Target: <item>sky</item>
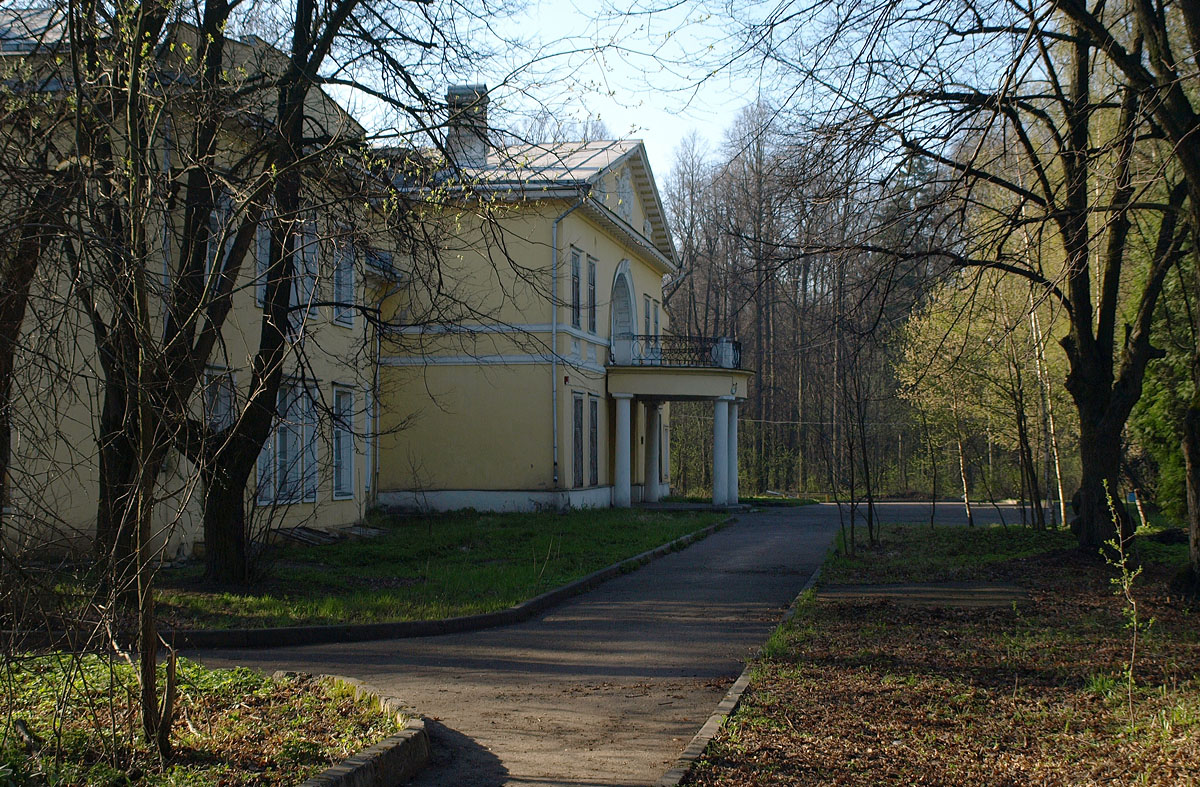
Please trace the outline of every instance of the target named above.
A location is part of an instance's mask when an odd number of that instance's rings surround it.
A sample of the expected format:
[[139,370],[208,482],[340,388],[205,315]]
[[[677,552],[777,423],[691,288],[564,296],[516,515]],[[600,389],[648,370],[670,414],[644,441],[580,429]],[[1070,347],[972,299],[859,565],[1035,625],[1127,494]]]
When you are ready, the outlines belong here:
[[[512,0],[525,5],[506,19],[491,16],[472,19],[470,36],[497,41],[520,40],[521,46],[499,46],[496,57],[477,62],[474,72],[443,75],[455,83],[484,83],[490,90],[489,122],[497,129],[515,129],[540,110],[578,121],[598,116],[614,138],[643,140],[660,189],[672,168],[676,149],[687,134],[695,132],[710,152],[716,152],[738,113],[758,97],[757,75],[736,74],[713,64],[731,47],[731,24],[706,8],[703,0]],[[395,113],[380,110],[370,97],[333,87],[330,92],[361,121],[386,133]],[[667,10],[648,13],[630,8],[635,4],[666,6]],[[449,85],[428,86],[439,92]]]
[[[712,60],[728,46],[728,26],[704,10],[700,2],[684,3],[664,12],[625,14],[575,0],[530,0],[529,6],[512,20],[513,29],[553,53],[592,48],[589,52],[549,58],[550,74],[527,71],[514,78],[513,89],[496,97],[507,107],[536,107],[538,101],[574,117],[599,116],[614,137],[643,139],[659,186],[672,168],[676,147],[693,130],[706,141],[710,150],[715,150],[739,111],[755,99],[758,87],[751,77],[740,77],[726,71],[710,74]],[[502,82],[494,74],[478,73],[471,78],[494,84]]]

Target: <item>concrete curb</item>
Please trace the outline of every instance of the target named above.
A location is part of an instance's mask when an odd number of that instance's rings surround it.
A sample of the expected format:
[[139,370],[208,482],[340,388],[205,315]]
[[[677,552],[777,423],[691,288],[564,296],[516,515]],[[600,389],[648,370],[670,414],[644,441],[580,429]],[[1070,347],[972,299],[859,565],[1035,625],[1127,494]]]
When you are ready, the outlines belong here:
[[[683,751],[671,769],[664,774],[657,783],[658,787],[678,787],[690,774],[703,755],[709,744],[717,734],[730,716],[735,713],[750,683],[752,668],[752,663],[747,663],[738,677],[714,711]],[[793,619],[797,612],[797,602],[803,594],[814,587],[819,578],[824,562],[823,559],[802,588],[776,628],[784,626]],[[761,647],[749,661],[753,662],[761,652]]]
[[[398,721],[403,721],[403,729],[385,739],[302,783],[299,787],[397,787],[410,779],[429,764],[430,756],[430,745],[423,718],[406,718],[400,699],[375,693],[359,680],[331,675],[318,675],[345,689],[354,691],[356,701],[366,697],[377,702],[382,710],[396,715]],[[278,671],[272,675],[277,679],[295,676],[292,672]]]
[[480,630],[512,624],[526,620],[606,581],[694,543],[736,521],[736,517],[731,516],[722,521],[610,566],[512,607],[495,612],[428,621],[408,621],[367,624],[355,624],[246,629],[202,630],[169,630],[162,633],[163,638],[176,649],[230,648],[235,649],[271,648],[335,642],[351,642],[431,636]]

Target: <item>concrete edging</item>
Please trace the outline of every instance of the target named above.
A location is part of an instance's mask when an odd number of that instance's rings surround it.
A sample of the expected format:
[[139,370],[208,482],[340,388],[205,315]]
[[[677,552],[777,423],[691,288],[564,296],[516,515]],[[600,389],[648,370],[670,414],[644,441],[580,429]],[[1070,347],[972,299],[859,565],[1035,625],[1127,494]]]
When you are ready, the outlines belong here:
[[[714,711],[683,751],[672,767],[657,782],[658,787],[678,787],[690,774],[703,755],[709,744],[717,734],[731,715],[735,713],[750,683],[752,663],[761,653],[761,647],[750,660]],[[824,558],[801,589],[776,628],[782,627],[792,620],[797,612],[797,602],[803,594],[814,587],[818,579],[825,561]]]
[[[302,783],[298,787],[397,787],[410,779],[430,762],[430,745],[423,718],[404,718],[402,702],[397,698],[378,694],[358,680],[332,675],[317,675],[355,693],[356,701],[365,697],[375,700],[383,711],[394,714],[404,725],[400,731],[344,760]],[[271,676],[277,679],[297,675],[293,672],[277,671]]]
[[573,582],[542,594],[510,608],[489,613],[427,621],[406,621],[365,624],[345,624],[248,629],[203,630],[189,629],[163,631],[162,637],[176,649],[233,648],[268,648],[338,642],[350,642],[430,636],[481,630],[524,621],[606,581],[701,540],[735,521],[736,517],[730,516],[720,522],[685,535],[665,544],[609,566]]

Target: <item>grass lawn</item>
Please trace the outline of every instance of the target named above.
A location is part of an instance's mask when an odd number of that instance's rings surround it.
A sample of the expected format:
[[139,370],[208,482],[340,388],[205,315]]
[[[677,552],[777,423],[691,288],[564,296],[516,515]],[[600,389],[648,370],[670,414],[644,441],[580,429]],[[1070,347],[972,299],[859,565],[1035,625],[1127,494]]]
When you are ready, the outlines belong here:
[[699,785],[839,784],[855,785],[1200,784],[1200,630],[1197,612],[1169,594],[1166,583],[1186,554],[1186,545],[1167,546],[1147,540],[1137,548],[1145,565],[1133,588],[1142,625],[1154,620],[1140,635],[1130,685],[1131,630],[1111,581],[1119,570],[1075,549],[1070,535],[1021,529],[885,527],[881,547],[861,550],[856,559],[832,558],[823,582],[870,583],[1007,579],[1029,590],[1031,603],[1005,608],[930,608],[883,601],[821,600],[812,594],[800,600],[796,617],[774,634],[754,668],[752,684],[739,709],[709,747],[689,783]]
[[[139,716],[136,710],[137,680],[130,665],[97,656],[54,654],[42,656],[7,656],[3,663],[5,707],[0,719],[0,784],[5,785],[175,785],[295,785],[396,731],[396,720],[328,684],[308,677],[276,681],[245,669],[209,670],[181,659],[178,672],[177,716],[172,735],[174,755],[165,765],[141,740]],[[15,721],[22,720],[42,744],[31,754],[15,733]]]
[[484,514],[469,512],[421,518],[380,517],[368,523],[385,531],[383,536],[322,546],[279,545],[270,551],[267,578],[248,592],[215,590],[200,583],[200,565],[161,573],[158,610],[165,625],[181,628],[226,628],[436,619],[503,609],[723,519],[726,515],[706,512],[669,513],[638,510],[601,509],[538,514]]

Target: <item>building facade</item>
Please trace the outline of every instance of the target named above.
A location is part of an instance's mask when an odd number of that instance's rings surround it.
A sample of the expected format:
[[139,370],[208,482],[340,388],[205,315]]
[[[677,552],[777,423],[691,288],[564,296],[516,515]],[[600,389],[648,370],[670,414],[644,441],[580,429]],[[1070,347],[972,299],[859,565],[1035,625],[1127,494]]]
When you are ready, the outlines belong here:
[[[273,423],[246,495],[253,529],[260,533],[302,526],[331,530],[355,524],[375,505],[428,510],[524,510],[619,506],[658,501],[669,489],[669,402],[711,399],[714,409],[714,504],[737,503],[737,412],[751,376],[730,338],[672,336],[663,304],[663,280],[680,273],[665,214],[643,145],[635,140],[493,146],[487,120],[487,92],[480,86],[457,86],[446,96],[450,114],[443,152],[371,151],[364,159],[395,164],[391,187],[417,209],[405,221],[427,234],[421,253],[396,241],[380,199],[347,200],[335,211],[318,191],[300,220],[290,220],[296,248],[284,374]],[[44,330],[58,318],[34,305],[23,340],[13,406],[47,413],[15,427],[5,528],[74,549],[94,531],[100,462],[96,433],[101,374],[93,329],[67,308],[58,326],[75,337],[68,347]],[[195,414],[216,434],[242,417],[251,389],[274,239],[269,210],[255,232],[229,299],[230,311],[195,395]],[[202,541],[203,485],[193,464],[177,451],[162,472],[157,547],[167,557],[194,553]],[[217,286],[220,263],[242,230],[250,203],[230,175],[230,192],[220,196],[211,224],[205,286]],[[150,305],[160,323],[169,308],[184,219],[165,207],[152,222],[153,276],[161,278],[162,301]],[[328,97],[316,90],[307,110],[323,136],[362,137],[362,129]],[[154,153],[162,181],[182,180],[186,167],[171,139],[188,133],[183,120],[163,132]],[[254,109],[225,124],[227,167],[248,154]],[[248,75],[279,54],[254,38],[230,46],[230,57]],[[61,273],[40,278],[41,304],[63,304],[73,283]],[[11,61],[28,57],[11,25],[4,37]],[[72,382],[47,395],[56,383],[36,370],[50,368]],[[185,44],[196,31],[181,25],[174,35]]]

